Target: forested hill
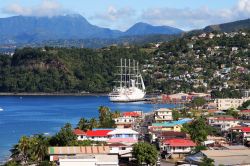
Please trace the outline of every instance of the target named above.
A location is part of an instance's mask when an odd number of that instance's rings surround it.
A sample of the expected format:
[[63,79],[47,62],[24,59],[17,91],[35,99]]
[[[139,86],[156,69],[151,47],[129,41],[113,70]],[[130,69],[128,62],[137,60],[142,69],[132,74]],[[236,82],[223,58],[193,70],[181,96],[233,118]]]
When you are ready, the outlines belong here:
[[147,54],[136,47],[128,48],[111,47],[107,49],[93,50],[89,49],[67,48],[52,48],[46,47],[45,49],[39,48],[34,49],[30,48],[18,49],[12,57],[4,56],[0,56],[0,91],[4,92],[76,92],[88,91],[89,92],[108,92],[112,89],[114,76],[116,72],[116,67],[119,63],[120,57],[135,59],[141,62],[147,57]]
[[188,92],[204,92],[212,90],[216,96],[222,97],[240,97],[240,89],[250,89],[250,31],[237,31],[235,32],[225,33],[221,32],[205,33],[198,35],[188,36],[163,43],[150,43],[141,47],[133,46],[129,46],[123,47],[115,46],[99,49],[59,48],[46,47],[44,48],[30,48],[18,49],[12,57],[5,55],[0,56],[0,92],[80,92],[84,91],[93,92],[110,92],[114,85],[115,75],[118,72],[115,66],[119,64],[120,57],[139,60],[142,68],[141,69],[148,92],[161,91],[165,93]]

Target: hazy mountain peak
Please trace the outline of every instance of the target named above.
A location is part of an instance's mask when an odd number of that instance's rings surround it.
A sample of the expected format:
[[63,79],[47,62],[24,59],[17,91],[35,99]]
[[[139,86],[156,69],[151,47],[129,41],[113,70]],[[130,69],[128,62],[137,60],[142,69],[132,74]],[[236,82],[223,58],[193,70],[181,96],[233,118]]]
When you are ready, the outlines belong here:
[[61,40],[74,39],[83,39],[104,38],[109,39],[124,36],[137,36],[141,35],[164,34],[176,34],[182,32],[181,30],[175,28],[163,26],[153,26],[146,23],[140,22],[131,27],[127,32],[123,32],[116,30],[111,30],[107,28],[103,28],[90,24],[82,15],[78,14],[66,14],[68,15],[47,16],[43,16],[39,17],[35,16],[17,16],[6,18],[0,18],[0,43],[7,43],[10,41],[16,43],[29,43],[50,40],[56,40],[63,39]]

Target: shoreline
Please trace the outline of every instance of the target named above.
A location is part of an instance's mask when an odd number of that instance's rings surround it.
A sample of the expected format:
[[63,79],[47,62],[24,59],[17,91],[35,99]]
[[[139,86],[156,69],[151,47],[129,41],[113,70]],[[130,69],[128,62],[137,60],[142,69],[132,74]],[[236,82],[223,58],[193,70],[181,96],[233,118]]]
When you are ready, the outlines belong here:
[[35,93],[29,93],[23,92],[19,93],[9,92],[0,92],[0,96],[106,96],[109,94],[105,93],[39,93],[41,92]]

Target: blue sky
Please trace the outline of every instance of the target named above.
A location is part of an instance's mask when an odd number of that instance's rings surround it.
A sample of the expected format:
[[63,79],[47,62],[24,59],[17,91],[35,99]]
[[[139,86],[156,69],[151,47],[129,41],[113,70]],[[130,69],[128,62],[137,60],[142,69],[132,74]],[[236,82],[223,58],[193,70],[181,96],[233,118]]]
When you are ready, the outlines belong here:
[[84,16],[91,24],[114,29],[125,30],[137,22],[144,22],[156,25],[167,25],[172,26],[186,30],[201,28],[207,25],[233,21],[241,19],[247,19],[250,15],[250,0],[0,0],[0,17],[7,17],[16,15],[37,16],[47,16],[51,17],[57,15],[78,13]]

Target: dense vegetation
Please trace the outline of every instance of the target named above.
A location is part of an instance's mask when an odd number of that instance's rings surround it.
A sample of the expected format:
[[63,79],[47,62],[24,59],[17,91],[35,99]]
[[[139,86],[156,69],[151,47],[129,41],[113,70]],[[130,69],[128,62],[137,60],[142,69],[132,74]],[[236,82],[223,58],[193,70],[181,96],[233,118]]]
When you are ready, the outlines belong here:
[[206,37],[192,36],[188,36],[168,42],[161,43],[158,45],[152,43],[141,46],[111,46],[106,48],[98,49],[68,48],[54,48],[50,47],[40,48],[31,48],[17,49],[13,57],[5,56],[0,56],[0,92],[70,92],[77,93],[85,91],[97,93],[110,92],[114,85],[115,75],[118,72],[115,66],[119,64],[120,58],[128,58],[138,60],[141,65],[146,86],[148,92],[153,92],[158,91],[166,93],[187,92],[205,92],[212,90],[212,97],[241,97],[241,89],[250,89],[250,65],[249,61],[250,49],[250,31],[238,31],[229,34],[214,32],[210,38],[208,33]]
[[147,58],[147,54],[140,50],[139,48],[135,47],[127,49],[127,48],[112,47],[107,49],[96,50],[72,48],[51,48],[47,47],[43,49],[38,48],[34,49],[30,48],[18,49],[12,57],[4,56],[0,56],[0,91],[3,92],[80,92],[84,91],[93,92],[109,92],[114,84],[114,78],[117,71],[116,65],[118,65],[120,58],[128,58],[135,59],[142,62]]

